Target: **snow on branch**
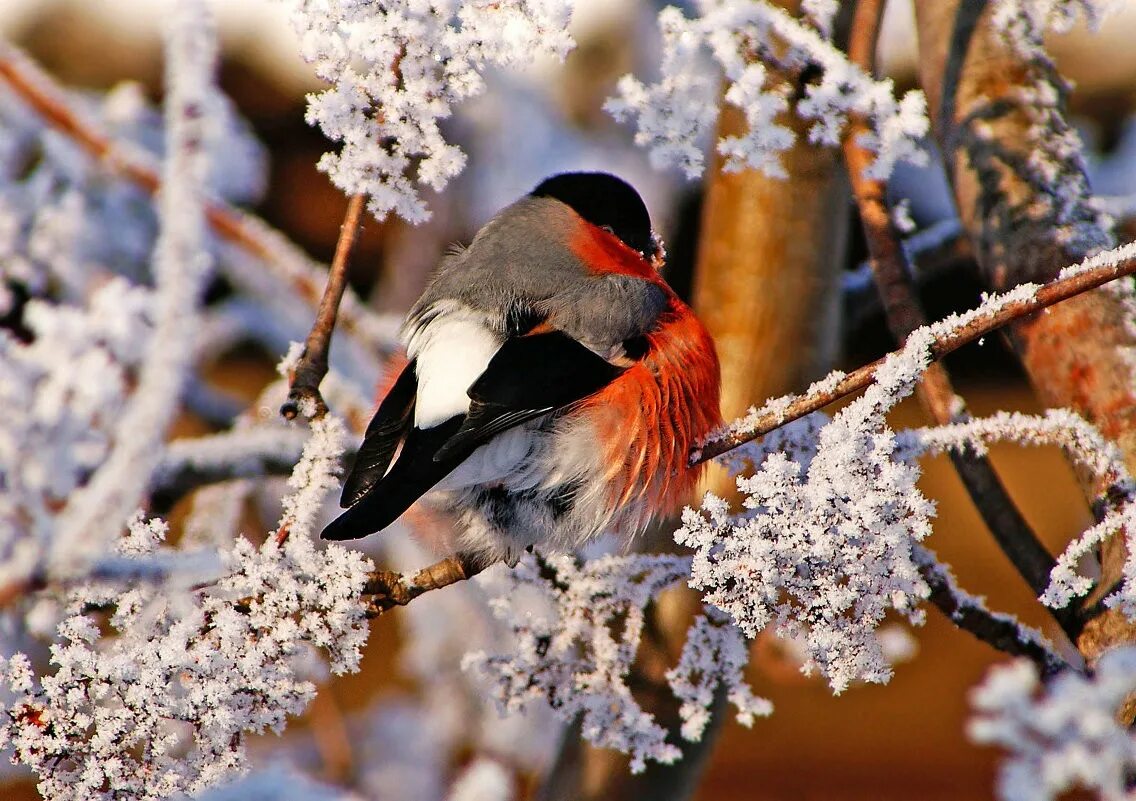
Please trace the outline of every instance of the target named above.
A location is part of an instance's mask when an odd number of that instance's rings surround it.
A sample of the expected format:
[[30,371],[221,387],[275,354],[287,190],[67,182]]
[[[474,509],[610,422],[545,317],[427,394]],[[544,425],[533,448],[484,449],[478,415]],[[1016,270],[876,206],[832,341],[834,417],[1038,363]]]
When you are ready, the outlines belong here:
[[49,568],[64,573],[77,571],[85,554],[102,550],[118,535],[122,521],[138,506],[161,452],[161,445],[193,366],[194,346],[197,334],[197,307],[212,266],[205,243],[204,178],[208,163],[203,143],[206,132],[216,50],[215,33],[207,10],[196,2],[185,2],[172,14],[167,37],[166,156],[162,194],[159,199],[160,233],[154,257],[155,292],[151,311],[154,323],[139,370],[137,384],[115,426],[110,454],[86,486],[73,493],[59,519],[49,558]]
[[1044,677],[1052,676],[1070,667],[1041,632],[1023,624],[1011,615],[994,611],[987,607],[984,599],[968,593],[958,585],[949,567],[939,561],[933,552],[921,545],[916,545],[913,551],[915,560],[930,588],[932,601],[956,625],[1005,653],[1025,657],[1033,661]]
[[764,0],[701,0],[697,19],[686,18],[675,6],[660,11],[659,23],[663,39],[661,80],[649,85],[627,75],[618,84],[618,94],[606,106],[618,119],[635,120],[638,129],[634,141],[648,149],[655,166],[678,166],[690,178],[700,174],[704,166],[703,145],[718,115],[719,69],[726,80],[725,101],[743,111],[749,130],[742,136],[727,136],[715,144],[727,170],[760,169],[770,176],[784,177],[779,155],[793,144],[793,130],[775,120],[790,107],[790,87],[771,80],[767,67],[799,70],[810,67],[820,69],[819,81],[803,85],[803,98],[795,103],[795,113],[811,124],[807,133],[811,143],[837,146],[851,114],[863,116],[872,128],[864,143],[876,156],[868,171],[870,177],[886,178],[899,160],[922,164],[927,156],[918,143],[929,129],[925,100],[921,92],[910,91],[897,101],[891,80],[877,81],[856,66],[821,33],[830,27],[835,3],[814,2],[807,5],[810,26]]
[[292,19],[301,41],[301,54],[332,87],[309,97],[308,121],[342,146],[339,152],[325,154],[318,165],[346,195],[368,194],[368,209],[380,220],[392,211],[410,222],[422,222],[429,215],[419,190],[427,186],[439,191],[464,168],[465,154],[446,139],[439,123],[451,115],[454,105],[484,92],[483,72],[490,66],[513,67],[528,65],[536,55],[563,59],[574,44],[567,31],[572,5],[568,0],[511,0],[489,3],[459,1],[429,4],[407,0],[378,4],[328,0],[295,0]]
[[[1128,471],[1118,446],[1103,437],[1098,430],[1074,412],[1057,408],[1039,416],[1005,412],[957,424],[903,432],[904,447],[910,449],[911,456],[948,450],[984,453],[990,444],[1002,441],[1034,446],[1049,445],[1061,447],[1079,468],[1094,477],[1096,486],[1107,496],[1097,500],[1104,511],[1098,522],[1072,541],[1058,558],[1050,577],[1050,583],[1039,600],[1052,608],[1062,608],[1091,589],[1095,582],[1077,571],[1078,564],[1106,539],[1120,532],[1129,537],[1129,555],[1136,544],[1136,484]],[[1122,606],[1129,618],[1136,618],[1136,558],[1129,556],[1125,568],[1125,577],[1119,589],[1104,600],[1108,606]]]
[[754,695],[743,674],[749,658],[749,644],[742,632],[721,612],[711,608],[697,618],[688,631],[679,663],[667,673],[668,683],[681,703],[679,714],[682,720],[681,735],[688,741],[699,741],[709,723],[716,692],[723,688],[729,701],[736,709],[736,721],[747,727],[751,727],[755,717],[763,717],[771,715],[774,707],[768,700]]
[[923,621],[918,605],[930,592],[910,554],[913,544],[928,535],[935,506],[918,490],[919,467],[897,457],[897,438],[884,421],[886,413],[910,393],[929,360],[934,333],[925,327],[910,335],[906,349],[886,360],[876,373],[876,382],[818,431],[815,455],[795,460],[780,452],[767,453],[751,475],[736,479],[747,512],[734,517],[725,501],[708,493],[699,511],[687,509],[675,541],[696,549],[690,585],[705,592],[705,601],[726,612],[746,635],[752,637],[772,624],[780,635],[802,638],[808,658],[806,668],[820,670],[836,693],[854,681],[887,682],[892,670],[873,632],[893,609],[915,623]]
[[[679,748],[666,740],[666,730],[634,700],[627,680],[643,633],[646,606],[659,591],[689,577],[689,558],[662,555],[606,556],[579,565],[569,556],[548,557],[543,566],[526,558],[510,573],[508,586],[492,601],[495,612],[512,627],[516,640],[515,653],[492,655],[480,651],[466,656],[465,665],[488,678],[495,698],[504,710],[517,711],[536,698],[545,699],[565,722],[581,716],[583,737],[598,746],[613,748],[629,754],[633,773],[645,770],[647,760],[670,764],[682,757]],[[767,712],[767,705],[752,696],[739,673],[745,652],[724,621],[714,620],[727,628],[711,632],[705,623],[696,629],[698,644],[717,648],[722,660],[698,686],[692,675],[709,655],[688,653],[669,679],[684,704],[688,739],[697,739],[704,724],[699,723],[716,685],[722,680],[744,719]]]
[[[1136,243],[1129,243],[1116,248],[1100,252],[1062,270],[1058,278],[1044,285],[1022,284],[1007,292],[987,296],[979,306],[961,315],[954,315],[925,327],[934,334],[928,345],[931,359],[938,359],[1006,325],[1047,307],[1136,272]],[[812,385],[802,395],[790,395],[769,399],[760,407],[751,407],[744,416],[728,423],[691,452],[690,459],[692,464],[714,458],[871,385],[876,380],[878,371],[909,348],[904,348],[848,374],[835,371]]]
[[[11,748],[16,761],[35,770],[42,796],[54,799],[164,799],[180,792],[195,794],[245,769],[245,734],[284,728],[287,716],[301,713],[316,691],[305,677],[310,645],[324,649],[335,673],[357,670],[368,631],[364,606],[358,601],[373,565],[360,554],[334,545],[318,551],[309,536],[293,536],[281,546],[272,536],[259,548],[243,538],[221,552],[220,577],[198,589],[188,582],[136,583],[123,591],[118,575],[74,592],[50,653],[55,672],[37,678],[26,655],[16,653],[0,665],[0,679],[13,699],[0,709],[0,748]],[[314,504],[325,497],[335,469],[337,422],[330,416],[321,421],[295,471],[283,521],[305,535]],[[162,522],[137,519],[130,524],[130,535],[119,547],[121,561],[143,569],[170,551],[158,548],[167,527]],[[87,610],[92,603],[112,609],[107,633]]]
[[977,715],[969,724],[969,736],[976,742],[1001,746],[1010,753],[999,772],[998,797],[1004,801],[1055,801],[1071,791],[1091,793],[1095,797],[1117,801],[1132,798],[1130,779],[1136,769],[1136,737],[1115,718],[1115,712],[1136,688],[1136,648],[1121,648],[1102,655],[1091,678],[1067,672],[1042,685],[1035,666],[1024,660],[995,667],[971,696]]
[[[36,163],[18,194],[7,191],[0,200],[0,232],[17,238],[5,241],[0,269],[33,289],[43,285],[48,274],[71,290],[91,283],[105,264],[127,265],[127,277],[136,279],[147,270],[155,224],[144,198],[161,192],[163,180],[154,166],[153,140],[161,141],[161,123],[150,111],[136,86],[126,85],[114,90],[93,114],[83,99],[65,90],[14,46],[0,41],[0,143],[11,164]],[[305,330],[326,279],[326,270],[265,222],[211,197],[205,205],[206,221],[221,244],[218,265],[228,279],[272,313],[278,325],[283,320],[294,327],[287,335],[294,338]],[[265,179],[265,157],[245,126],[216,92],[212,94],[206,144],[209,155],[211,195],[233,202],[256,198]],[[372,352],[389,350],[396,341],[397,324],[374,313],[349,290],[340,311],[340,330]],[[121,183],[106,180],[107,173],[124,179]],[[106,237],[102,232],[114,228],[120,236]],[[15,182],[19,176],[3,175],[5,182]]]
[[[815,435],[815,452],[803,447],[787,453],[765,448],[751,456],[754,472],[737,480],[746,512],[734,515],[726,502],[709,494],[698,511],[687,509],[675,541],[695,549],[691,585],[705,592],[704,600],[727,613],[748,637],[772,625],[779,633],[803,638],[810,666],[822,672],[837,693],[854,681],[886,681],[892,672],[873,633],[890,610],[920,622],[919,603],[932,593],[912,555],[912,548],[929,533],[934,507],[915,486],[920,473],[910,450],[910,436],[899,437],[887,426],[884,416],[911,392],[931,361],[1002,317],[1004,322],[1057,297],[1060,280],[1043,288],[1025,284],[1005,293],[988,297],[976,308],[915,330],[900,350],[849,377],[837,372],[815,384],[806,397],[774,399],[713,441],[732,445],[750,438],[759,426],[767,431],[792,419],[789,412],[811,411],[844,393],[854,376],[865,393],[840,411]],[[1057,412],[1041,420],[1014,417],[942,430],[928,438],[937,447],[962,436],[975,447],[994,434],[1029,443],[1048,437],[1073,446],[1086,465],[1103,472],[1108,484],[1130,492],[1131,483],[1114,449],[1105,448],[1098,434],[1073,415]],[[1063,279],[1098,284],[1095,279],[1132,267],[1136,246],[1131,245],[1098,255],[1063,273]],[[1089,541],[1116,530],[1130,513],[1128,504],[1085,535]],[[1067,561],[1054,573],[1054,594],[1071,581],[1073,590],[1084,591]]]
[[1043,39],[1046,32],[1065,33],[1069,31],[1082,19],[1091,30],[1097,30],[1108,13],[1122,4],[1116,0],[995,0],[991,4],[991,23],[1022,56],[1029,59],[1040,58],[1046,59]]

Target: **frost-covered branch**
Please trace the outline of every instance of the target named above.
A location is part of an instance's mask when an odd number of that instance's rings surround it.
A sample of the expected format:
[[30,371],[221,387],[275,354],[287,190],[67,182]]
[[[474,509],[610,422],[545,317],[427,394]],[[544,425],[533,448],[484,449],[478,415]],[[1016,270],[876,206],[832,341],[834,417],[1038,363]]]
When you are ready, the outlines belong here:
[[347,2],[343,0],[294,0],[292,18],[301,42],[301,54],[332,87],[310,97],[307,118],[341,147],[340,152],[325,154],[318,165],[347,195],[367,195],[369,211],[381,220],[392,211],[410,222],[421,222],[429,216],[419,190],[427,186],[438,192],[465,167],[465,154],[447,141],[439,123],[451,115],[456,105],[485,91],[482,73],[492,66],[522,67],[539,54],[563,59],[574,44],[567,30],[572,4],[566,0],[506,0],[502,2],[429,4],[401,0],[380,4]]
[[[1136,244],[1128,244],[1090,257],[1066,270],[1062,276],[1042,286],[1025,284],[1009,292],[991,296],[979,307],[963,315],[957,315],[929,326],[936,336],[928,345],[929,358],[938,359],[1002,327],[1036,312],[1122,277],[1136,274]],[[802,395],[787,396],[769,400],[760,408],[751,409],[746,416],[734,421],[692,452],[690,459],[692,464],[709,460],[869,386],[890,357],[885,357],[846,374],[834,373],[817,382]]]
[[[1054,20],[1063,25],[1076,14],[1103,8],[1103,4],[1045,0],[978,4],[947,0],[915,0],[919,41],[947,42],[945,50],[921,53],[920,70],[960,217],[972,241],[986,286],[996,290],[1023,282],[1052,280],[1069,264],[1115,244],[1113,221],[1090,191],[1083,145],[1065,113],[1068,87],[1042,48],[1043,26]],[[1136,457],[1134,372],[1136,285],[1128,279],[1086,294],[1011,327],[1010,340],[1039,399],[1046,407],[1071,409],[1108,435],[1122,448],[1129,463]],[[1122,581],[1132,560],[1125,537],[1110,537],[1098,554],[1102,578],[1076,645],[1090,665],[1109,648],[1136,641],[1136,629],[1119,609],[1102,611],[1096,601]],[[1091,503],[1108,494],[1099,485],[1082,481],[1083,493]],[[1115,519],[1118,508],[1105,512]]]
[[[310,701],[315,689],[300,666],[312,645],[326,650],[333,672],[356,671],[368,630],[364,609],[358,600],[372,564],[359,554],[334,545],[317,552],[311,538],[312,513],[335,479],[338,421],[329,415],[313,426],[313,436],[294,472],[282,522],[297,534],[282,545],[272,538],[259,548],[243,538],[221,551],[220,573],[202,586],[200,578],[178,573],[176,582],[120,584],[125,572],[82,588],[68,599],[52,655],[55,672],[37,678],[26,655],[16,654],[0,665],[0,678],[13,697],[0,711],[0,747],[13,749],[17,760],[37,771],[43,796],[54,799],[165,799],[179,792],[198,793],[244,769],[246,733],[283,729],[288,715],[298,714]],[[159,548],[167,526],[135,517],[128,536],[119,547],[121,562],[143,569],[168,550]],[[112,609],[105,633],[88,610],[92,604]]]
[[[749,450],[753,472],[737,479],[747,512],[735,516],[724,501],[708,494],[699,511],[687,510],[675,540],[696,549],[691,584],[705,591],[704,600],[724,610],[749,637],[768,627],[803,637],[809,661],[839,692],[853,680],[886,681],[891,671],[873,634],[889,609],[920,622],[919,603],[931,593],[911,550],[929,533],[933,506],[917,489],[918,467],[910,457],[909,445],[886,426],[885,415],[912,391],[934,358],[997,321],[1037,309],[1074,287],[1059,282],[1043,287],[1023,285],[1009,293],[989,297],[977,308],[911,332],[903,349],[870,366],[872,379],[863,395],[839,411],[831,420],[794,450],[770,447]],[[1136,266],[1136,244],[1097,256],[1066,272],[1064,280],[1084,281],[1080,288]],[[1130,486],[1111,456],[1085,457],[1107,471],[1117,485]],[[836,373],[808,397],[814,400],[846,380]],[[769,402],[765,416],[785,420],[786,400]],[[1096,443],[1090,434],[1072,424],[1067,439]],[[1114,531],[1121,520],[1109,518],[1100,531],[1089,531],[1089,539]],[[1115,601],[1124,604],[1128,597],[1127,584]]]
[[260,427],[195,438],[177,439],[170,442],[152,476],[149,492],[155,496],[176,499],[200,487],[234,479],[289,475],[300,456],[305,437],[299,430],[270,427]]
[[703,143],[717,116],[719,69],[726,81],[724,100],[744,112],[749,130],[742,136],[727,136],[715,144],[727,170],[760,169],[773,176],[785,175],[778,156],[792,144],[794,133],[776,119],[790,107],[788,87],[772,82],[766,64],[798,71],[808,66],[819,69],[819,79],[803,86],[804,96],[793,104],[795,113],[811,124],[807,135],[811,143],[836,146],[851,114],[857,114],[869,121],[871,130],[863,140],[876,156],[868,168],[872,177],[886,177],[900,159],[922,164],[926,158],[917,141],[929,130],[923,94],[910,91],[897,101],[891,81],[875,81],[822,34],[830,26],[835,5],[811,9],[809,25],[764,0],[704,0],[698,4],[700,16],[689,20],[678,8],[669,7],[660,12],[659,23],[663,38],[662,77],[649,86],[628,75],[619,82],[618,95],[606,106],[617,118],[634,120],[637,125],[636,143],[648,148],[656,166],[678,166],[691,178],[701,173],[703,166]]
[[137,385],[112,430],[113,447],[88,484],[71,495],[59,518],[48,559],[48,570],[64,575],[82,570],[85,554],[102,551],[118,535],[122,521],[137,507],[160,456],[161,446],[190,374],[197,331],[197,308],[212,266],[205,244],[204,186],[207,164],[204,145],[216,55],[215,32],[205,6],[191,2],[181,4],[171,20],[167,38],[166,156],[159,205],[160,232],[153,260],[155,283],[152,330],[138,371]]
[[1049,677],[1070,669],[1070,665],[1054,650],[1051,643],[1038,631],[1022,624],[1015,617],[990,610],[982,598],[971,595],[958,586],[949,568],[940,562],[931,551],[920,545],[913,549],[914,557],[930,590],[929,599],[957,626],[1004,653],[1029,659],[1045,677]]
[[[50,125],[114,174],[156,196],[161,190],[162,180],[149,157],[138,149],[116,140],[96,122],[75,107],[65,92],[24,54],[9,43],[0,41],[0,81]],[[326,281],[326,270],[308,257],[293,243],[259,219],[213,198],[207,198],[205,210],[206,219],[214,235],[256,263],[253,267],[227,257],[219,265],[235,283],[242,287],[263,286],[264,275],[248,275],[252,269],[269,277],[264,294],[295,295],[312,311],[316,308]],[[368,346],[372,351],[387,352],[392,346],[396,326],[367,308],[353,291],[347,290],[340,313],[340,329]]]
[[[869,129],[863,119],[854,115],[842,147],[870,254],[870,264],[891,332],[899,343],[928,321],[914,288],[911,265],[888,201],[885,181],[868,176],[870,156],[862,142]],[[996,542],[1035,594],[1044,592],[1055,560],[1031,528],[985,456],[972,451],[951,450],[954,467]],[[941,426],[970,418],[963,399],[956,392],[948,371],[941,361],[928,365],[917,389],[918,398],[933,420]],[[850,60],[870,74],[877,45],[883,6],[878,0],[858,0],[848,47]],[[1073,640],[1080,629],[1073,615],[1065,612],[1054,612],[1069,637]]]
[[[521,710],[535,699],[543,699],[567,722],[580,715],[582,737],[595,744],[629,753],[633,773],[645,770],[647,760],[669,764],[680,758],[683,752],[666,738],[666,731],[633,697],[628,680],[644,630],[646,606],[657,593],[689,576],[690,562],[686,557],[661,555],[594,558],[581,566],[568,556],[549,557],[542,565],[528,558],[509,574],[509,582],[493,602],[494,611],[513,628],[517,651],[506,654],[473,653],[466,657],[466,666],[489,679],[497,702],[506,710]],[[754,696],[739,672],[746,655],[744,637],[718,613],[692,627],[693,641],[667,679],[683,706],[683,737],[695,741],[701,736],[710,702],[720,683],[738,710],[739,721],[749,724],[755,715],[769,714],[770,705]]]

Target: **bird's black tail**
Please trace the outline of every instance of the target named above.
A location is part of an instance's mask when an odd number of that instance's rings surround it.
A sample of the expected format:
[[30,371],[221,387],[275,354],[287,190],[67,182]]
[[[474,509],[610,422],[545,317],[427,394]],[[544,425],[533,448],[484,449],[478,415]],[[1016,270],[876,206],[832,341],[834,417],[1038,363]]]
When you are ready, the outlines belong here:
[[327,526],[320,535],[323,539],[340,541],[361,538],[385,528],[395,521],[412,504],[444,478],[468,456],[468,452],[455,453],[439,461],[434,461],[434,455],[461,427],[466,416],[458,415],[438,425],[424,430],[412,428],[408,434],[398,458],[388,473],[370,487],[355,504]]

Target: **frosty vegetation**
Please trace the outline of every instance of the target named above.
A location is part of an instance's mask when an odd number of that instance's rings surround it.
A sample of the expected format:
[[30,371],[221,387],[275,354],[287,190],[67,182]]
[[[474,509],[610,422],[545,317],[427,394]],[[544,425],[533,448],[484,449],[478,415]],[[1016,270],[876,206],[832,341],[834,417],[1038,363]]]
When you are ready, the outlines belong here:
[[1136,689],[1136,649],[1121,648],[1102,656],[1092,681],[1073,673],[1064,673],[1045,687],[1039,680],[1035,667],[1024,660],[997,667],[972,694],[972,703],[978,715],[970,725],[971,736],[978,742],[1001,745],[1011,753],[999,772],[999,797],[1012,801],[1052,801],[1074,790],[1098,793],[1101,799],[1130,799],[1130,778],[1136,766],[1136,754],[1131,733],[1115,719],[1115,711]]
[[693,178],[703,171],[705,141],[717,118],[720,74],[726,79],[725,101],[743,111],[748,128],[744,135],[724,137],[715,144],[725,170],[761,169],[771,176],[785,176],[778,156],[793,143],[793,131],[775,120],[790,107],[788,87],[770,73],[774,70],[799,70],[808,65],[820,68],[820,81],[803,86],[804,97],[792,107],[794,112],[809,123],[808,140],[821,145],[837,146],[850,114],[864,115],[874,131],[866,144],[877,154],[869,174],[884,179],[900,159],[922,164],[927,158],[918,141],[929,131],[923,94],[914,90],[897,99],[891,81],[876,81],[848,61],[848,57],[827,40],[836,3],[811,2],[805,23],[769,3],[737,0],[702,0],[696,4],[701,16],[689,20],[678,8],[668,7],[660,13],[659,22],[663,37],[662,78],[649,86],[629,75],[620,82],[618,96],[609,102],[608,109],[619,118],[632,119],[637,123],[636,143],[649,148],[655,166],[676,166]]
[[297,0],[293,14],[304,58],[313,64],[319,76],[334,86],[311,97],[307,119],[343,148],[337,153],[327,153],[319,164],[337,186],[349,194],[366,193],[370,211],[380,219],[392,212],[414,223],[426,220],[427,210],[418,192],[426,186],[440,192],[465,166],[465,156],[459,147],[446,141],[439,124],[453,112],[453,106],[484,91],[483,73],[488,66],[522,67],[541,54],[563,59],[574,44],[566,29],[572,6],[567,0],[510,0],[495,3],[429,2],[410,0],[379,4],[318,0]]
[[[0,312],[22,304],[11,287],[27,291],[20,331],[0,330],[0,611],[0,748],[36,774],[44,798],[347,798],[348,792],[267,767],[250,753],[250,734],[281,730],[308,706],[325,674],[358,670],[368,631],[363,594],[372,561],[355,550],[315,544],[349,433],[335,414],[313,421],[308,432],[261,412],[280,405],[284,382],[271,385],[252,409],[240,409],[203,379],[209,361],[236,342],[252,341],[281,354],[311,320],[311,300],[297,289],[316,269],[263,223],[243,220],[262,250],[221,239],[208,223],[209,205],[249,200],[262,189],[264,156],[212,82],[216,40],[204,3],[182,1],[168,20],[166,108],[160,120],[130,86],[95,99],[40,85],[136,164],[161,166],[157,198],[43,120],[0,81]],[[820,673],[835,693],[892,677],[885,619],[922,623],[933,582],[971,608],[986,609],[960,589],[923,543],[932,535],[935,507],[918,487],[921,457],[950,450],[982,453],[994,442],[1060,446],[1110,490],[1107,509],[1059,558],[1042,602],[1060,608],[1093,589],[1081,558],[1110,537],[1129,538],[1125,579],[1104,601],[1136,617],[1136,488],[1116,447],[1071,411],[999,415],[946,426],[895,432],[886,414],[911,393],[931,361],[934,342],[1038,289],[1027,284],[913,333],[863,394],[830,418],[814,414],[726,456],[744,501],[739,509],[712,495],[686,511],[674,536],[685,555],[534,555],[463,586],[421,598],[404,611],[404,667],[424,688],[426,701],[377,703],[364,720],[350,721],[363,764],[355,788],[368,796],[500,801],[514,796],[516,771],[547,769],[560,722],[577,722],[586,741],[629,754],[633,772],[683,759],[683,746],[703,738],[719,694],[744,726],[774,712],[745,679],[752,638],[766,631],[800,645],[803,671]],[[293,11],[304,54],[330,87],[312,98],[308,118],[341,147],[320,165],[344,192],[367,194],[372,213],[424,219],[423,187],[441,190],[466,162],[440,125],[462,101],[484,91],[485,69],[524,66],[537,54],[563,58],[571,46],[566,1],[359,4],[302,0]],[[800,21],[764,1],[702,0],[693,19],[670,7],[660,13],[663,70],[654,84],[626,77],[609,109],[634,123],[656,163],[701,173],[721,77],[750,130],[715,143],[727,170],[758,168],[776,176],[793,133],[774,119],[788,109],[806,121],[811,142],[837,145],[851,114],[870,121],[873,177],[886,177],[899,160],[920,161],[928,123],[921,94],[904,94],[858,70],[830,41],[836,2],[806,0]],[[1002,667],[975,693],[974,737],[1007,748],[1002,798],[1048,800],[1077,785],[1120,799],[1132,765],[1133,738],[1110,717],[1136,674],[1131,651],[1106,654],[1092,676],[1067,663],[1039,632],[998,617],[1066,672],[1045,687],[1028,661]],[[665,681],[679,704],[681,726],[669,732],[632,693],[632,671],[651,603],[681,583],[699,590],[704,602]],[[393,327],[351,298],[324,391],[333,409],[356,424],[366,421],[377,353],[390,351]],[[1098,14],[1101,4],[999,0],[994,14],[1011,42],[1035,55],[1043,29]],[[147,509],[174,486],[194,494],[180,535]],[[222,434],[170,440],[170,422],[184,409],[224,425]],[[381,545],[383,561],[408,570],[426,559],[413,543],[396,537]],[[270,532],[240,531],[246,501],[274,509],[279,524]],[[809,64],[821,71],[795,104],[777,74]],[[234,286],[233,298],[203,306],[204,286],[218,272]],[[1066,273],[1136,257],[1130,246],[1101,253]],[[791,400],[778,397],[726,428],[738,432]],[[447,788],[440,778],[462,748],[475,755]],[[808,391],[821,392],[843,378],[833,373]],[[4,47],[0,57],[22,65],[23,56]]]

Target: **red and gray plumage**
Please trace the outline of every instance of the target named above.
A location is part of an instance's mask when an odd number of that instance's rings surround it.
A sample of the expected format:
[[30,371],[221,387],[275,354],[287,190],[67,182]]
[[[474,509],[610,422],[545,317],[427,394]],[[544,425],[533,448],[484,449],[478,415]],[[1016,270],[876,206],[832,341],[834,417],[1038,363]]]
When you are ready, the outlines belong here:
[[432,490],[459,519],[459,550],[480,562],[513,561],[530,545],[568,551],[607,531],[629,539],[657,515],[671,513],[687,500],[700,471],[687,465],[689,450],[720,424],[718,362],[712,340],[702,324],[657,273],[663,256],[641,197],[624,181],[604,173],[569,173],[551,177],[484,226],[467,248],[447,256],[401,329],[410,361],[378,407],[342,492],[343,514],[323,531],[324,539],[356,539],[387,527],[424,493]]

